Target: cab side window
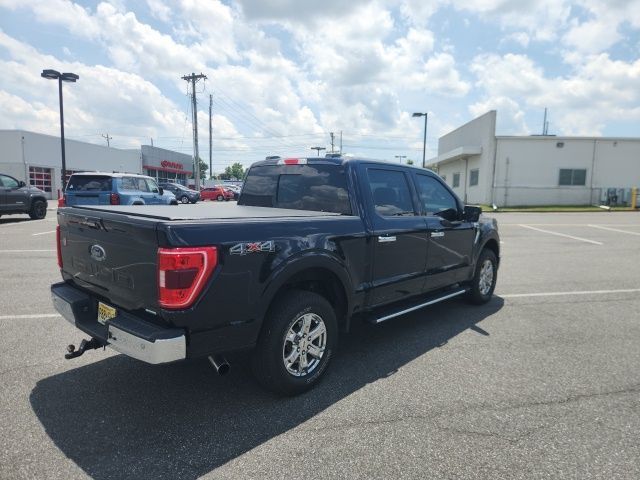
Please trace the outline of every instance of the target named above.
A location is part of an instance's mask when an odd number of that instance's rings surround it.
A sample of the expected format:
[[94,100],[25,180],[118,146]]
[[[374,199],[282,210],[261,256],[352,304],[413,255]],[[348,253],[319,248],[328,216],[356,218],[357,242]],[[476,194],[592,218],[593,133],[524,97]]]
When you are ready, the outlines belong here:
[[443,186],[439,180],[427,175],[416,174],[416,184],[423,211],[425,215],[434,215],[448,209],[458,210],[458,205],[455,199],[447,189]]
[[391,216],[414,215],[414,209],[408,182],[404,172],[395,170],[391,170],[370,168],[367,171],[375,209],[378,214],[382,216]]
[[2,186],[12,189],[18,188],[18,183],[14,178],[3,175],[0,175],[0,186],[4,185]]

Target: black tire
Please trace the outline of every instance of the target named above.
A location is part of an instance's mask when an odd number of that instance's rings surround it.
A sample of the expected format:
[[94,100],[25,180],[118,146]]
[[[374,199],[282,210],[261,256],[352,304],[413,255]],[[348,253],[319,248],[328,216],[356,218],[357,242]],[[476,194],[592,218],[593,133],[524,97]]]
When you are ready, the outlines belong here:
[[[480,254],[476,266],[473,278],[471,282],[470,289],[467,294],[467,298],[471,303],[479,305],[487,303],[493,295],[495,288],[497,277],[497,258],[493,251],[485,248]],[[485,278],[485,284],[482,284],[482,270],[490,263],[492,275],[490,286],[487,291],[487,283]]]
[[29,212],[30,219],[36,220],[45,219],[47,210],[45,201],[40,200],[35,200],[32,204],[31,208]]
[[217,201],[223,201],[224,199],[225,198],[221,195],[218,195],[217,197]]
[[170,205],[174,205],[175,206],[179,205],[177,201],[178,200],[171,200]]
[[[337,344],[338,329],[335,313],[330,304],[325,298],[315,293],[298,290],[293,290],[282,297],[270,309],[260,334],[253,359],[253,369],[256,380],[265,388],[279,394],[290,396],[297,395],[312,388],[320,379],[326,370]],[[301,321],[302,316],[307,314],[314,314],[324,323],[326,334],[323,354],[309,373],[301,373],[298,377],[287,370],[284,357],[286,351],[293,352],[293,344],[287,340],[287,335],[291,329]],[[304,358],[309,358],[312,354],[307,354]],[[300,364],[298,360],[298,370],[300,370]],[[303,342],[303,338],[297,340]]]
[[188,196],[184,195],[180,198],[181,203],[183,204],[187,204],[189,203],[189,199]]

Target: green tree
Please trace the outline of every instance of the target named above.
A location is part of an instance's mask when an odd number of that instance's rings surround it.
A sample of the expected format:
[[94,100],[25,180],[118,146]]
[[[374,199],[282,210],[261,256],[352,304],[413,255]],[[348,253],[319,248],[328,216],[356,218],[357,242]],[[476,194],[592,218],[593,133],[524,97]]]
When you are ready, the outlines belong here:
[[414,161],[410,159],[407,159],[407,165],[414,165]]
[[224,179],[229,180],[233,179],[242,180],[244,177],[244,169],[242,164],[236,162],[233,165],[226,167],[224,174]]
[[201,180],[203,180],[207,178],[208,164],[199,157],[200,167],[200,176]]
[[[200,168],[200,179],[203,180],[207,178],[207,175],[208,165],[202,158],[198,157],[199,158]],[[191,178],[195,178],[195,168],[194,171]]]

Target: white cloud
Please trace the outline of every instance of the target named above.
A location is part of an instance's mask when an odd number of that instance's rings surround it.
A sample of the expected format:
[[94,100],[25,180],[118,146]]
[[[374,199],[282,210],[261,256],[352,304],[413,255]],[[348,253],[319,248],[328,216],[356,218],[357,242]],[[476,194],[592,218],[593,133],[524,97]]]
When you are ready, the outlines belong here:
[[[410,117],[416,105],[430,105],[429,130],[438,133],[457,125],[468,110],[475,114],[497,107],[504,132],[525,133],[531,113],[550,107],[555,127],[566,133],[598,133],[615,119],[638,119],[638,62],[615,60],[609,49],[620,41],[636,43],[635,33],[640,26],[640,0],[613,0],[605,4],[596,0],[368,0],[312,2],[293,0],[174,0],[148,0],[131,4],[118,0],[104,0],[88,8],[69,0],[0,0],[0,11],[26,12],[36,24],[52,25],[69,33],[64,45],[40,46],[40,50],[0,32],[0,66],[6,73],[0,81],[3,105],[10,106],[2,124],[48,132],[57,115],[56,89],[43,87],[40,68],[68,69],[82,75],[79,83],[64,88],[71,130],[147,136],[186,137],[180,146],[191,141],[182,74],[204,72],[210,79],[197,85],[214,94],[214,131],[222,139],[217,147],[228,151],[305,149],[332,129],[374,137],[396,135],[421,139],[421,123]],[[461,61],[460,39],[479,22],[487,25],[487,36],[503,52],[512,47],[528,55],[497,54],[482,43],[489,53],[475,57],[469,64]],[[433,25],[435,13],[441,21],[469,26],[440,37],[442,24]],[[74,62],[81,42],[84,58],[100,58],[102,65]],[[553,70],[566,72],[550,76],[544,62],[549,56],[557,59]],[[205,98],[201,94],[199,116],[208,121]],[[545,56],[535,57],[542,41],[547,48]],[[416,149],[419,142],[407,141],[405,148]],[[61,58],[42,54],[62,51]],[[150,15],[161,23],[143,21]],[[311,137],[288,137],[312,133]]]
[[485,99],[472,106],[472,112],[478,113],[492,105],[501,105],[512,113],[511,129],[520,130],[524,125],[520,120],[520,115],[525,109],[542,111],[546,107],[550,108],[556,119],[554,126],[558,133],[588,135],[599,134],[607,121],[640,119],[640,92],[637,87],[640,77],[640,59],[633,62],[612,60],[607,53],[589,57],[582,63],[575,64],[572,74],[556,77],[547,77],[542,69],[526,56],[509,54],[502,57],[491,54],[476,57],[471,68],[478,78],[477,86],[485,92]]
[[99,26],[88,10],[77,4],[67,0],[0,0],[0,7],[4,7],[11,10],[15,10],[27,8],[32,11],[35,17],[39,22],[57,25],[65,27],[73,34],[88,38],[96,38],[99,33]]
[[328,22],[332,19],[342,17],[364,4],[369,3],[369,0],[354,0],[347,2],[340,0],[325,0],[321,2],[313,1],[287,0],[237,0],[247,20],[270,21],[287,21],[295,23],[309,24],[319,22]]
[[162,0],[146,0],[147,5],[153,17],[157,19],[166,23],[170,22],[172,15],[172,11],[170,7]]
[[[52,133],[58,128],[58,97],[55,83],[42,79],[39,74],[43,66],[56,66],[63,71],[72,71],[80,76],[78,83],[64,84],[65,106],[65,121],[70,136],[91,132],[109,131],[115,139],[118,135],[146,137],[173,134],[183,126],[184,114],[151,83],[138,75],[99,65],[87,65],[77,62],[68,62],[39,52],[32,47],[16,40],[0,31],[0,51],[4,50],[10,60],[0,60],[0,68],[7,72],[1,87],[8,108],[2,110],[12,114],[3,116],[4,128],[25,128]],[[6,92],[9,87],[13,93]],[[133,139],[128,142],[135,144]],[[9,108],[11,102],[15,105]]]

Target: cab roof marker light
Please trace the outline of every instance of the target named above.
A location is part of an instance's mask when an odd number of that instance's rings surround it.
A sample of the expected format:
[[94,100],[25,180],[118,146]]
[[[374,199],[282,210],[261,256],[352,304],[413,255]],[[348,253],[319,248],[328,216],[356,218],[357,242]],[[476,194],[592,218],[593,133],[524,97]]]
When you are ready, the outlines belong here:
[[307,159],[305,158],[284,158],[286,159],[282,159],[278,160],[277,165],[306,165],[307,163]]

